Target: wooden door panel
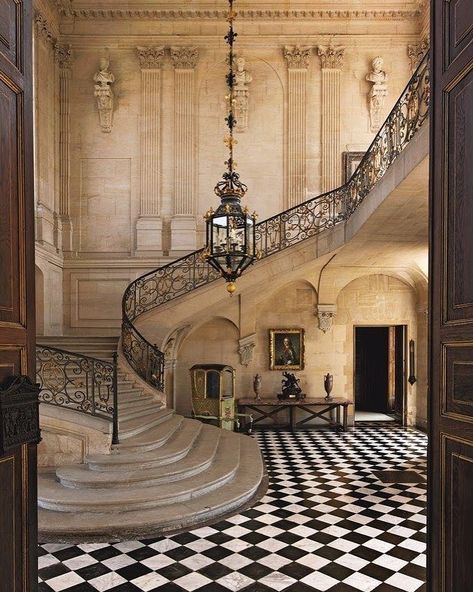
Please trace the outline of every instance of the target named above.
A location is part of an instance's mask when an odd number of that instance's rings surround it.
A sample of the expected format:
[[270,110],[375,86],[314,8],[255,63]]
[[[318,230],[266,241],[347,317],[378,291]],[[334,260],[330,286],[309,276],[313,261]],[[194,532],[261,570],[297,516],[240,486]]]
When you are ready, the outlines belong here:
[[22,18],[21,4],[13,0],[0,0],[0,52],[21,71],[21,63],[20,65],[21,56],[18,50],[21,46],[21,41],[19,38],[22,28],[21,18]]
[[473,544],[473,236],[473,2],[469,0],[432,0],[432,67],[433,89],[431,107],[430,286],[430,325],[429,414],[430,430],[429,455],[428,588],[430,592],[471,592],[473,577],[471,550]]
[[14,88],[12,83],[8,84],[0,79],[0,153],[2,157],[2,165],[0,169],[0,189],[2,214],[0,218],[0,274],[6,281],[0,282],[0,327],[2,322],[22,324],[20,300],[20,283],[24,283],[24,274],[20,274],[19,263],[21,255],[19,245],[19,231],[24,225],[24,221],[20,219],[20,201],[23,197],[20,193],[22,185],[20,176],[22,172],[18,162],[21,153],[18,135],[18,125],[21,125],[21,111],[18,107],[20,98]]
[[473,319],[473,247],[473,199],[473,167],[469,166],[470,156],[473,152],[473,69],[469,67],[456,77],[445,93],[445,124],[448,131],[447,150],[447,164],[446,168],[448,177],[447,208],[447,218],[448,230],[446,238],[446,256],[447,260],[444,264],[447,274],[446,322]]
[[466,49],[473,39],[473,3],[469,0],[448,0],[443,3],[445,8],[444,19],[444,37],[446,41],[445,47],[446,61],[447,65],[457,58],[460,53]]
[[445,551],[442,555],[444,580],[443,590],[460,591],[470,590],[473,579],[473,563],[469,555],[473,546],[473,497],[471,493],[471,485],[473,481],[473,443],[448,436],[444,436],[442,444],[442,463],[445,468],[442,478],[445,494],[442,514]]

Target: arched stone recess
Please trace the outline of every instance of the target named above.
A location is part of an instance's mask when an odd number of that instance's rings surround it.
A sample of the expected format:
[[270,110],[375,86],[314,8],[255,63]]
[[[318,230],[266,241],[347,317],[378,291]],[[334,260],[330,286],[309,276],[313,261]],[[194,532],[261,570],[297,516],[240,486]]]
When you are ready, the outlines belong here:
[[[194,364],[205,363],[226,364],[238,369],[239,365],[238,345],[239,333],[237,325],[229,319],[224,317],[212,317],[198,324],[189,330],[180,343],[175,364],[174,383],[174,407],[178,413],[189,415],[192,409],[191,400],[191,384],[189,370]],[[236,377],[236,388],[238,394],[241,390],[240,379],[240,374],[237,370]]]
[[[424,358],[427,347],[426,330],[420,330],[418,314],[418,293],[416,283],[399,277],[399,273],[389,273],[363,274],[350,281],[345,281],[336,298],[337,314],[330,337],[333,351],[331,372],[334,376],[334,393],[345,396],[354,401],[354,327],[361,326],[407,325],[407,340],[413,339],[416,344],[417,360]],[[426,385],[424,372],[414,385],[407,385],[407,421],[409,425],[422,424],[426,417],[425,400]]]
[[[260,219],[265,219],[284,209],[284,113],[283,60],[276,48],[241,49],[239,53],[245,60],[245,68],[251,75],[252,81],[249,87],[248,112],[248,127],[244,132],[235,134],[238,144],[235,149],[235,156],[242,179],[248,186],[247,205],[258,212]],[[224,98],[226,94],[225,80],[226,58],[222,49],[207,49],[200,61],[197,74],[198,80],[198,212],[202,214],[217,203],[213,189],[225,169],[226,151],[223,140],[227,133],[225,122],[227,106]],[[261,154],[269,155],[262,169]]]

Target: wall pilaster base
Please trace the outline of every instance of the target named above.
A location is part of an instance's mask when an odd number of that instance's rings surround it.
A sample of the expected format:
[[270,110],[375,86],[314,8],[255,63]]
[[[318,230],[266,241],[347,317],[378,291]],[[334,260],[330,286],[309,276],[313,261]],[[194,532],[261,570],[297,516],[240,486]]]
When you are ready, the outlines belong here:
[[162,240],[163,232],[163,222],[161,217],[155,216],[139,217],[136,223],[136,252],[142,253],[147,252],[161,252],[163,248]]
[[197,233],[195,216],[187,215],[174,215],[171,221],[171,253],[195,251],[197,248]]

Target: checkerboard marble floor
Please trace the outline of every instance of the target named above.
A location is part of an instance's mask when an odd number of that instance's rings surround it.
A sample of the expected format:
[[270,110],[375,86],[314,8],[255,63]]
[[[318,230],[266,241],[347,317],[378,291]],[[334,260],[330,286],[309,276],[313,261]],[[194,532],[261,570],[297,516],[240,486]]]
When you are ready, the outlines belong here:
[[254,508],[214,525],[175,536],[113,544],[82,544],[77,546],[46,544],[39,547],[39,592],[53,591],[84,592],[102,591],[123,592],[145,591],[154,592],[267,592],[271,591],[302,592],[324,591],[337,592],[425,592],[425,484],[383,484],[374,477],[371,471],[387,469],[410,469],[425,473],[427,438],[419,432],[389,424],[367,423],[345,433],[329,431],[263,431],[256,434],[266,461],[270,482],[268,493]]

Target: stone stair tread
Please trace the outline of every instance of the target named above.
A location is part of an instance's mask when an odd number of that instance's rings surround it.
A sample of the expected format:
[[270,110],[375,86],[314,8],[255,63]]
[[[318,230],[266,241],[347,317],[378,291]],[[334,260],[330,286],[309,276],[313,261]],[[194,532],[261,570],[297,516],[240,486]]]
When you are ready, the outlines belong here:
[[152,447],[153,449],[161,446],[168,441],[179,428],[184,420],[183,416],[178,415],[174,415],[166,421],[138,435],[128,439],[116,446],[117,449],[123,452],[134,450],[145,452],[147,448]]
[[145,422],[143,417],[141,417],[119,421],[119,430],[120,438],[122,441],[138,434],[146,431],[152,427],[159,424],[164,421],[165,421],[174,414],[174,409],[160,408],[153,413],[148,415]]
[[150,403],[134,408],[123,408],[119,406],[119,422],[127,421],[131,419],[138,418],[146,417],[156,411],[161,409],[163,407],[158,403],[153,401]]
[[251,438],[233,433],[235,437],[241,438],[241,461],[233,479],[217,489],[198,497],[186,501],[144,510],[134,510],[124,513],[120,510],[116,512],[57,512],[40,508],[38,513],[40,540],[47,540],[50,535],[56,541],[72,542],[76,539],[91,540],[127,540],[146,536],[156,536],[171,532],[210,520],[215,520],[237,510],[253,497],[261,483],[263,476],[263,463],[257,442]]
[[143,395],[143,396],[136,397],[136,399],[121,401],[119,396],[119,410],[130,410],[139,408],[147,406],[153,404],[161,408],[163,403],[155,399],[151,395],[147,396]]
[[134,452],[120,452],[120,450],[115,451],[111,454],[91,455],[86,460],[92,470],[100,470],[104,471],[111,470],[115,468],[122,467],[127,471],[129,466],[141,465],[142,469],[163,464],[168,464],[176,460],[176,461],[186,456],[192,447],[202,428],[203,424],[195,420],[188,419],[184,419],[180,427],[172,436],[169,442],[163,447],[147,452],[138,451]]
[[56,471],[56,475],[63,486],[80,489],[97,488],[127,487],[139,484],[144,486],[164,481],[171,482],[191,476],[208,468],[214,459],[220,437],[219,431],[214,426],[204,426],[197,443],[186,457],[171,465],[165,465],[153,469],[149,469],[145,472],[140,470],[102,472],[89,470],[87,465],[71,465],[59,467]]
[[94,512],[119,510],[123,512],[135,509],[143,509],[163,505],[168,505],[207,493],[232,479],[239,467],[240,453],[239,441],[236,442],[226,434],[222,434],[215,457],[215,462],[206,470],[198,474],[178,481],[145,487],[141,485],[125,488],[89,489],[67,488],[61,485],[53,475],[40,475],[38,479],[39,490],[38,501],[40,507],[64,512],[71,512],[83,510]]

